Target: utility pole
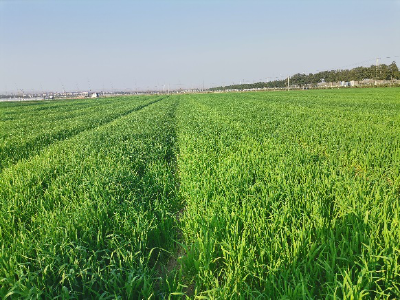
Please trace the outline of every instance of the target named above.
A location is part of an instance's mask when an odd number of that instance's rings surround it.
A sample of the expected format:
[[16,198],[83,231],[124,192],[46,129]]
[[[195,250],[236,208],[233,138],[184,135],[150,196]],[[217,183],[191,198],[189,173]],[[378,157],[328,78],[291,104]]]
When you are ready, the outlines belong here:
[[290,86],[290,76],[288,76],[287,81],[287,89],[289,92]]
[[377,82],[378,78],[377,73],[379,65],[379,59],[381,58],[376,58],[376,74],[375,79],[376,77],[375,81],[375,85],[377,85]]
[[63,91],[63,95],[66,96],[66,93],[65,88],[62,82],[61,83]]

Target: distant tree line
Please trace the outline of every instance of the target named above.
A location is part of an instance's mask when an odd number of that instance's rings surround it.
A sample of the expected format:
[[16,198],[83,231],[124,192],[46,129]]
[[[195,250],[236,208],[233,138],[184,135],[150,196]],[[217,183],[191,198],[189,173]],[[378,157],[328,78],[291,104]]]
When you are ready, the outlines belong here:
[[[352,69],[336,70],[324,71],[313,74],[314,73],[305,74],[298,73],[290,77],[290,85],[293,85],[301,87],[308,86],[315,86],[319,83],[324,82],[339,82],[362,81],[366,79],[383,80],[396,80],[400,79],[400,72],[395,62],[388,65],[384,64],[377,65],[372,65],[368,67],[357,67]],[[287,86],[287,79],[279,80],[265,82],[260,82],[249,84],[239,84],[210,88],[210,90],[242,89],[273,88],[283,88]]]

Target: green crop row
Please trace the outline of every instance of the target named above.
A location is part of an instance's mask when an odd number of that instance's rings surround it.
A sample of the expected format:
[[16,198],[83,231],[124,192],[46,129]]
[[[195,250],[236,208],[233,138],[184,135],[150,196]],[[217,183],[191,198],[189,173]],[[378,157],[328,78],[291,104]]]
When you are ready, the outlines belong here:
[[3,170],[0,183],[0,297],[48,297],[61,296],[65,298],[113,298],[120,296],[127,298],[146,298],[152,295],[155,285],[161,285],[156,270],[157,261],[174,247],[173,240],[176,235],[174,214],[179,208],[176,195],[175,158],[175,139],[174,114],[176,103],[168,98],[159,102],[148,105],[104,125],[82,132],[67,140],[50,145],[41,154]]
[[114,99],[102,99],[79,101],[74,106],[73,101],[61,101],[58,106],[53,103],[42,103],[39,107],[36,102],[22,103],[18,106],[5,107],[2,111],[0,122],[0,170],[21,160],[32,156],[39,153],[42,149],[55,142],[69,138],[85,130],[91,129],[111,121],[155,100],[157,98],[151,97],[139,97],[128,100],[126,98]]
[[195,295],[216,298],[320,298],[400,297],[400,98],[392,91],[385,100],[377,101],[378,92],[370,95],[350,93],[285,93],[276,95],[257,93],[190,96],[178,109],[180,191],[186,203],[182,226],[186,254],[181,259],[187,285],[195,287]]
[[[38,102],[0,105],[3,138],[0,143],[14,148],[1,148],[0,193],[0,298],[164,298],[175,297],[231,299],[243,298],[280,299],[316,298],[341,299],[400,298],[400,89],[378,89],[239,93],[136,97],[84,101]],[[9,137],[3,132],[13,132],[18,138]],[[22,134],[17,128],[27,128]]]

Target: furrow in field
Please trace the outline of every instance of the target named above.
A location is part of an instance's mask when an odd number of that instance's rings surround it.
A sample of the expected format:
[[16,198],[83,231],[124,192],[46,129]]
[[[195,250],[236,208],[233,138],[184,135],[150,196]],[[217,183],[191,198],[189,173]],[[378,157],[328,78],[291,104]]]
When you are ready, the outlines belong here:
[[[81,298],[164,299],[175,296],[222,299],[379,298],[400,298],[400,95],[398,89],[349,90],[335,91],[174,95],[156,103],[140,103],[138,110],[45,147],[41,152],[6,168],[0,174],[0,297],[33,298]],[[119,101],[120,111],[126,111],[124,104]]]

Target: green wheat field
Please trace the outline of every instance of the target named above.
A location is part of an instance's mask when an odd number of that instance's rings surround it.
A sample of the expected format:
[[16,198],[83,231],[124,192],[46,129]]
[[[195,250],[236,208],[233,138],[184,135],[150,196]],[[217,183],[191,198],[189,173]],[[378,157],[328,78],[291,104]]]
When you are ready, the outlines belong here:
[[400,298],[400,88],[395,88],[356,89],[140,96],[93,99],[0,103],[0,298],[159,299],[167,298],[230,299],[372,299]]

